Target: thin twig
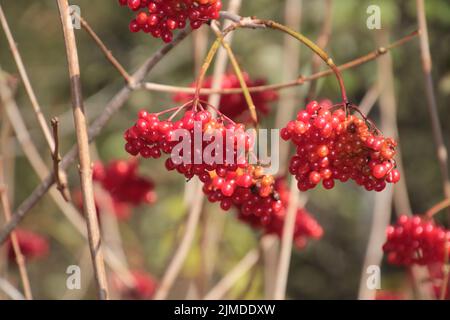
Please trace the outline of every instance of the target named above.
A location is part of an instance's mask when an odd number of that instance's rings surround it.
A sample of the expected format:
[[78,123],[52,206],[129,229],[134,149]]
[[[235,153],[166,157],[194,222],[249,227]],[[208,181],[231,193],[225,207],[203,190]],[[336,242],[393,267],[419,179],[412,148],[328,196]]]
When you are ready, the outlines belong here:
[[4,292],[10,299],[15,300],[25,300],[25,298],[10,282],[3,278],[0,278],[0,290]]
[[[0,97],[10,124],[11,124],[16,135],[19,143],[33,169],[44,184],[47,175],[53,174],[46,166],[37,149],[32,141],[18,107],[12,97],[11,91],[3,79],[6,75],[0,70]],[[56,188],[50,188],[49,193],[51,197],[69,221],[82,236],[87,239],[87,235],[84,220],[74,206],[70,203],[65,202],[60,195]],[[131,286],[132,282],[132,278],[125,266],[122,265],[110,248],[105,247],[105,258],[111,268],[121,279],[124,283]],[[11,222],[6,225],[11,225]],[[14,220],[15,215],[12,216]]]
[[[325,0],[325,6],[323,22],[322,28],[316,42],[318,46],[322,48],[326,48],[328,44],[331,35],[333,6],[333,0]],[[307,100],[312,100],[316,94],[317,82],[316,80],[311,81],[307,96]],[[320,58],[315,55],[312,58],[311,73],[317,73],[320,69]]]
[[[211,215],[205,209],[204,214],[204,221],[201,248],[203,270],[200,289],[201,294],[204,294],[203,290],[209,286],[209,282],[214,271],[214,267],[217,262],[219,242],[223,233],[226,215]],[[222,87],[223,77],[226,71],[227,65],[227,54],[224,48],[222,47],[217,51],[216,59],[214,63],[211,87],[213,89],[219,89]],[[228,5],[227,11],[237,15],[239,11],[243,0],[231,0]],[[210,105],[219,106],[221,98],[221,94],[213,94],[208,96],[208,102]],[[227,38],[228,43],[231,44],[233,39],[233,34],[229,34]],[[232,22],[226,20],[222,28],[227,28]],[[211,107],[209,112],[216,113]]]
[[[17,236],[16,232],[12,232],[10,236],[12,247],[14,252],[22,283],[25,297],[28,300],[32,300],[32,292],[25,261],[25,257],[23,256]],[[3,211],[5,218],[6,223],[10,221],[11,217],[11,210],[10,203],[7,190],[5,183],[4,176],[3,158],[4,150],[2,150],[2,154],[0,156],[0,195]]]
[[108,299],[108,286],[105,269],[103,255],[101,248],[101,239],[98,222],[93,191],[92,172],[92,165],[90,157],[87,122],[84,110],[77,49],[73,27],[71,24],[68,2],[67,0],[58,0],[58,6],[60,14],[64,37],[71,85],[73,114],[75,124],[80,166],[79,169],[81,184],[81,188],[83,199],[83,208],[87,222],[89,244],[91,252],[94,273],[97,284],[98,294],[99,299]]
[[297,211],[299,202],[299,193],[297,187],[297,183],[295,179],[292,179],[290,189],[289,203],[286,212],[281,241],[281,247],[278,261],[277,272],[274,288],[274,294],[273,296],[275,300],[284,300],[285,298],[286,289],[291,255],[293,238]]
[[135,82],[132,76],[129,75],[129,74],[112,53],[112,51],[108,48],[83,17],[78,16],[80,23],[83,28],[89,35],[94,41],[104,54],[107,59],[114,67],[120,74],[125,80],[128,85],[132,88],[135,86]]
[[[24,217],[47,192],[55,182],[55,178],[52,172],[47,177],[43,178],[41,183],[34,190],[15,211],[10,222],[0,231],[0,244],[6,240],[10,233]],[[132,91],[127,85],[116,94],[112,98],[105,107],[102,113],[95,120],[89,128],[89,140],[91,141],[95,139],[110,119],[126,102]],[[186,30],[182,30],[174,39],[171,43],[164,46],[151,56],[133,75],[137,82],[142,81],[147,73],[154,68],[157,64],[166,54],[186,37],[190,32]],[[76,159],[78,152],[76,145],[62,158],[60,165],[61,169],[66,170]]]
[[217,283],[215,287],[210,290],[204,297],[205,300],[218,300],[223,298],[224,296],[240,278],[252,268],[259,260],[260,254],[258,249],[253,249],[245,255],[245,257],[241,259],[241,261],[237,263],[235,267],[229,272]]
[[[448,168],[448,153],[445,145],[441,126],[439,116],[436,98],[434,90],[432,74],[432,60],[430,50],[425,9],[425,5],[423,0],[416,0],[418,22],[420,33],[420,43],[422,62],[422,66],[424,77],[428,111],[430,115],[434,141],[440,170],[440,174],[443,186],[443,191],[446,198],[450,198],[450,182]],[[450,208],[448,211],[448,220],[450,223]]]
[[[155,300],[161,300],[166,299],[182,267],[192,245],[197,228],[201,212],[204,196],[196,196],[190,208],[184,234],[181,240],[180,244],[166,270],[159,287],[154,297]],[[198,195],[202,194],[202,182],[195,180],[197,185],[196,188],[196,194]]]
[[[373,51],[365,55],[352,60],[337,67],[341,72],[364,64],[374,60],[385,54],[389,51],[398,47],[414,39],[419,33],[415,31],[393,43],[390,44],[385,47],[380,47]],[[278,84],[265,85],[250,87],[248,88],[250,93],[261,92],[272,90],[281,90],[298,86],[305,84],[307,82],[315,80],[332,75],[334,73],[330,70],[324,70],[305,77],[302,76],[295,80]],[[195,88],[174,86],[155,83],[146,82],[136,87],[139,87],[151,91],[170,93],[178,93],[178,92],[191,94],[195,94]],[[216,89],[212,89],[202,88],[199,93],[203,95],[218,94],[223,94],[221,95],[242,93],[242,88]]]
[[[265,277],[264,281],[265,295],[265,299],[272,299],[275,292],[275,285],[278,265],[279,251],[279,246],[277,241],[271,241],[276,235],[267,235],[261,238],[261,246],[264,253],[264,269]],[[288,35],[284,35],[284,41],[282,67],[282,82],[295,78],[299,74],[301,46],[298,46],[297,42]],[[293,86],[290,91],[283,92],[280,96],[280,98],[276,113],[275,128],[282,128],[288,121],[294,117],[295,111],[298,106],[298,100],[290,97],[294,92]],[[301,25],[303,10],[303,1],[293,0],[287,0],[285,6],[285,24],[294,29],[301,30]],[[285,143],[281,143],[279,150],[280,175],[284,175],[288,170],[289,157],[291,149],[290,144]],[[301,95],[303,95],[303,90],[301,90]]]
[[44,135],[50,150],[54,150],[54,142],[51,135],[50,129],[47,124],[47,122],[42,112],[42,110],[39,104],[36,96],[32,87],[27,73],[23,62],[15,41],[11,32],[5,16],[1,4],[0,6],[0,20],[7,39],[21,78],[39,124]]
[[59,164],[61,160],[61,157],[59,151],[59,144],[58,131],[59,121],[57,117],[53,117],[51,121],[53,131],[54,145],[54,149],[52,153],[54,175],[56,179],[56,186],[58,190],[66,201],[69,202],[70,200],[70,193],[67,186],[67,181],[63,181],[61,176]]

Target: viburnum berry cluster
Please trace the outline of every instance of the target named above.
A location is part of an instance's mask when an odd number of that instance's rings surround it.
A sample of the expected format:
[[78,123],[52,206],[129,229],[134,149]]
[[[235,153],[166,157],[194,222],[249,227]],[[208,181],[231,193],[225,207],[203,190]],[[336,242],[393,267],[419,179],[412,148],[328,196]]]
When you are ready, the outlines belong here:
[[[139,155],[145,158],[159,158],[164,154],[172,155],[165,162],[166,169],[170,171],[176,171],[189,179],[196,176],[204,183],[203,190],[209,202],[219,202],[222,209],[227,211],[233,207],[238,210],[238,218],[267,233],[271,233],[281,235],[289,196],[283,179],[276,180],[272,175],[265,174],[265,170],[262,166],[250,164],[248,160],[248,153],[252,150],[253,142],[252,136],[247,133],[244,125],[235,123],[219,111],[216,117],[202,107],[197,109],[189,102],[182,106],[164,111],[158,114],[151,114],[144,110],[138,112],[138,119],[133,126],[126,130],[124,137],[126,141],[125,150],[133,156]],[[323,232],[319,224],[303,209],[298,209],[294,237],[298,247],[304,247],[307,237],[320,238]],[[183,141],[188,141],[188,150],[174,150]],[[161,115],[171,111],[175,112],[166,120],[160,120]],[[185,108],[187,109],[179,120],[174,120],[174,116]],[[204,157],[208,148],[213,156],[210,160]],[[181,134],[176,135],[177,129],[184,129]],[[196,137],[200,133],[200,141],[196,141]],[[205,139],[204,135],[209,135],[212,139]],[[219,139],[223,139],[223,143],[216,144]]]
[[383,247],[384,251],[387,255],[388,262],[395,265],[410,266],[414,264],[423,265],[429,265],[435,263],[443,263],[445,258],[447,247],[446,243],[450,241],[450,231],[443,228],[435,224],[432,220],[428,220],[417,215],[410,217],[404,215],[398,218],[396,225],[387,227],[387,240]]
[[[215,119],[208,110],[191,110],[186,111],[181,119],[174,121],[170,118],[166,120],[159,120],[160,114],[151,114],[144,110],[140,111],[135,125],[128,129],[124,135],[126,142],[125,148],[128,153],[135,156],[139,154],[144,158],[160,158],[163,154],[172,154],[173,149],[182,141],[189,141],[189,150],[181,150],[175,155],[167,159],[165,165],[168,171],[175,170],[189,179],[197,175],[202,182],[207,182],[211,180],[210,172],[215,171],[224,176],[230,171],[234,171],[239,167],[243,168],[248,164],[244,153],[250,149],[251,138],[245,131],[245,125],[237,124],[221,115]],[[210,157],[204,157],[205,150],[210,150]],[[189,105],[178,107],[174,114],[183,109]],[[177,136],[178,129],[182,129],[182,135]],[[221,146],[217,147],[218,140],[222,141]],[[238,151],[240,146],[242,146],[242,155]]]
[[142,176],[138,172],[138,167],[139,163],[134,159],[128,160],[115,160],[106,165],[106,166],[100,162],[94,163],[93,176],[93,180],[99,182],[105,190],[109,192],[114,201],[121,203],[127,203],[133,206],[137,206],[143,204],[153,204],[156,200],[156,194],[154,190],[155,186],[153,181],[147,177]]
[[[49,252],[49,243],[47,239],[43,236],[34,232],[28,230],[22,229],[16,229],[15,231],[18,241],[19,246],[22,254],[26,259],[30,260],[42,258],[47,256]],[[10,261],[15,261],[15,253],[12,244],[11,240],[8,240],[7,247],[8,257]]]
[[366,190],[382,191],[386,187],[386,183],[397,183],[401,176],[396,168],[394,159],[396,143],[392,138],[385,138],[366,118],[362,119],[352,114],[348,115],[346,111],[359,111],[356,107],[340,106],[335,111],[330,101],[326,100],[321,102],[312,101],[307,104],[306,109],[298,112],[296,120],[291,121],[281,131],[281,137],[285,140],[290,140],[296,145],[296,153],[290,160],[289,171],[297,178],[299,191],[304,191],[314,188],[322,181],[324,188],[329,189],[333,188],[337,179],[343,182],[352,179],[359,185],[364,186]]
[[[99,161],[94,164],[93,169],[93,180],[101,185],[101,186],[109,195],[111,199],[112,213],[120,220],[127,220],[132,215],[132,208],[144,204],[154,204],[157,198],[154,183],[150,178],[140,175],[138,171],[139,162],[133,159],[127,160],[114,160],[105,165]],[[80,191],[74,192],[74,200],[80,209],[83,207],[82,196]],[[99,197],[102,195],[95,194],[95,201],[97,213],[100,212],[101,203]]]
[[126,286],[118,277],[115,277],[113,284],[116,290],[121,294],[122,298],[129,300],[147,300],[152,299],[157,287],[157,282],[155,278],[150,274],[144,271],[138,270],[132,270],[131,273],[132,279],[135,283],[130,287]]
[[[243,94],[241,93],[234,93],[221,95],[219,106],[219,111],[223,114],[235,121],[240,121],[244,123],[251,123],[252,121],[250,114],[247,107],[247,103]],[[270,112],[270,103],[278,100],[279,94],[273,90],[267,90],[260,92],[252,92],[251,96],[256,108],[259,117],[266,115]],[[221,82],[221,89],[237,89],[241,87],[238,77],[233,73],[227,73],[223,75]],[[248,74],[249,73],[242,73],[246,84],[249,87],[265,85],[266,81],[264,78],[252,80]],[[193,95],[183,93],[179,93],[174,96],[174,102],[183,103],[193,99]],[[202,87],[208,89],[212,87],[213,76],[208,76],[204,81]],[[209,96],[204,95],[200,96],[201,100],[207,100]],[[195,82],[190,85],[193,88],[197,87]]]
[[173,38],[173,31],[177,29],[183,29],[189,21],[191,29],[197,29],[203,24],[211,20],[219,18],[219,14],[222,4],[220,0],[119,0],[119,4],[123,6],[127,6],[132,10],[138,12],[135,18],[130,22],[129,26],[130,32],[137,32],[142,31],[150,34],[156,38],[160,38],[165,42],[171,42]]

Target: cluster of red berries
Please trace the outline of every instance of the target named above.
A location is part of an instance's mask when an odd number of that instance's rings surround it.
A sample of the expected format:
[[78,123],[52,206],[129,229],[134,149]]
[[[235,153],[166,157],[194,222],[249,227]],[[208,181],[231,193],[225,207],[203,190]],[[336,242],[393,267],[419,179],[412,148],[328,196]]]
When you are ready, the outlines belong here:
[[[220,114],[214,119],[211,113],[203,109],[196,111],[190,109],[178,120],[174,121],[172,116],[167,120],[160,120],[158,114],[151,114],[143,110],[139,112],[138,119],[134,125],[125,132],[124,137],[126,141],[125,150],[132,155],[140,155],[145,158],[158,158],[165,154],[172,155],[165,162],[166,169],[170,171],[177,171],[189,179],[196,175],[204,183],[203,190],[210,202],[220,202],[220,207],[226,211],[235,206],[238,211],[238,218],[266,232],[281,235],[283,226],[285,211],[289,196],[284,182],[275,180],[273,176],[265,174],[263,167],[250,164],[247,160],[248,153],[251,149],[253,141],[251,136],[245,132],[245,125],[237,124]],[[308,237],[319,238],[323,232],[320,226],[305,210],[298,210],[294,239],[299,247],[303,247]],[[212,150],[214,156],[210,159],[204,159],[204,152],[208,149]],[[184,141],[188,142],[187,150],[174,148]],[[186,104],[176,109],[174,115],[180,110],[190,105]],[[225,140],[217,146],[215,138]],[[212,139],[203,139],[203,135],[209,135]]]
[[131,32],[135,32],[142,31],[150,34],[156,38],[160,38],[167,43],[172,41],[173,37],[173,31],[177,29],[184,29],[189,20],[192,29],[197,29],[203,24],[213,19],[219,19],[219,12],[222,7],[221,0],[119,0],[119,4],[123,6],[127,6],[134,11],[139,11],[134,19],[130,21],[129,28]]
[[[238,219],[249,224],[254,228],[263,230],[264,233],[269,234],[274,234],[280,237],[282,236],[284,224],[289,198],[289,189],[284,178],[276,178],[274,185],[274,189],[273,196],[277,199],[277,210],[271,211],[271,215],[266,217],[265,219],[262,219],[255,214],[250,214],[237,205],[239,210],[238,215]],[[316,220],[312,217],[308,211],[303,208],[297,208],[293,239],[298,249],[305,247],[308,238],[319,239],[323,236],[323,229]]]
[[129,300],[147,300],[152,299],[157,287],[157,282],[154,277],[150,274],[144,271],[138,270],[132,270],[131,275],[134,282],[134,285],[128,288],[119,278],[115,277],[113,283],[116,290],[120,293],[122,298]]
[[143,176],[138,173],[138,162],[134,158],[129,160],[116,160],[112,161],[106,166],[99,162],[95,163],[93,171],[93,179],[101,184],[104,189],[110,194],[114,202],[125,203],[135,206],[143,204],[153,204],[156,200],[156,194],[154,190],[155,187],[153,181],[148,178]]
[[433,221],[427,220],[418,216],[401,216],[398,220],[396,225],[387,227],[387,240],[383,247],[384,252],[387,254],[387,258],[389,263],[397,265],[409,266],[413,264],[426,265],[434,263],[443,263],[446,255],[447,244],[450,240],[450,231],[436,225]]
[[[95,163],[93,169],[93,180],[99,183],[102,187],[109,195],[111,199],[112,212],[118,220],[126,220],[130,218],[132,213],[132,208],[144,204],[153,204],[157,198],[153,181],[147,177],[143,176],[138,173],[139,162],[134,159],[128,160],[116,160],[112,161],[106,165],[100,162]],[[81,191],[77,190],[73,195],[74,201],[81,210],[83,206]],[[96,193],[95,200],[97,214],[100,212],[101,200]]]
[[[247,165],[246,154],[251,144],[251,136],[246,134],[244,125],[225,121],[221,117],[213,118],[211,112],[204,110],[196,111],[190,110],[186,111],[181,119],[176,121],[168,120],[159,120],[158,115],[143,110],[138,113],[138,119],[135,124],[125,132],[124,137],[127,142],[125,146],[126,151],[132,155],[140,155],[145,158],[160,158],[163,153],[172,155],[166,161],[165,165],[168,171],[175,170],[189,179],[197,175],[202,182],[211,181],[210,172],[215,171],[224,176],[230,171],[234,171]],[[187,150],[176,150],[175,147],[187,141],[188,145]],[[210,154],[204,154],[208,149]]]
[[[312,101],[307,104],[306,109],[298,112],[296,120],[291,121],[281,131],[281,137],[285,140],[291,140],[296,146],[296,154],[290,159],[289,171],[297,178],[299,190],[304,191],[313,188],[322,181],[324,188],[329,189],[333,188],[337,179],[343,182],[351,179],[368,190],[382,191],[388,183],[397,183],[401,176],[396,168],[394,159],[396,143],[393,139],[384,137],[366,120],[353,115],[347,115],[342,106],[334,111],[330,102],[327,100],[320,103]],[[354,106],[351,110],[357,110]]]
[[[219,110],[221,113],[235,121],[241,121],[245,123],[250,123],[252,120],[248,110],[247,104],[244,95],[241,93],[235,93],[231,94],[225,94],[220,97]],[[250,93],[257,110],[258,116],[266,115],[269,113],[270,109],[269,103],[278,100],[278,93],[273,90],[268,90],[266,91]],[[228,73],[222,76],[221,89],[232,89],[241,88],[239,80],[235,74],[232,73]],[[244,73],[244,78],[248,87],[258,86],[267,84],[264,79],[260,79],[252,80],[247,73]],[[184,93],[179,93],[174,96],[174,101],[181,103],[191,100],[194,96]],[[203,84],[203,88],[212,88],[212,76],[206,78]],[[207,100],[208,96],[201,96],[201,100]],[[195,82],[190,86],[195,88]]]
[[248,165],[244,168],[239,168],[234,171],[230,171],[222,173],[217,171],[210,173],[211,179],[205,183],[203,190],[210,202],[220,202],[220,205],[223,210],[229,210],[234,204],[243,215],[252,216],[259,220],[262,225],[268,225],[273,214],[282,210],[282,203],[277,194],[274,188],[274,180],[273,176],[264,174],[264,169],[259,166]]
[[[43,236],[34,232],[28,230],[20,229],[16,229],[15,232],[22,255],[27,259],[37,259],[42,258],[48,255],[49,251],[49,243],[47,239]],[[11,240],[8,240],[7,244],[7,248],[8,256],[9,260],[14,261],[15,259],[15,255]]]

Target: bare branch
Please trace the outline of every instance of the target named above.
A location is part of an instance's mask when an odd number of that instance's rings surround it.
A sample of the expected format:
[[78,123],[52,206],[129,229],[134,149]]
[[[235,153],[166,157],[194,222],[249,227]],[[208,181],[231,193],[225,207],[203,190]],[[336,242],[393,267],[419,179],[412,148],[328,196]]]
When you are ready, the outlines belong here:
[[98,295],[99,299],[108,299],[108,287],[103,255],[101,248],[101,239],[96,211],[93,189],[92,174],[92,165],[90,155],[87,122],[84,110],[77,49],[73,27],[70,20],[68,0],[58,0],[58,8],[59,8],[65,43],[71,86],[73,114],[75,125],[78,149],[80,168],[79,168],[83,201],[83,209],[87,220],[88,236],[95,277],[97,283]]
[[[22,253],[21,249],[16,233],[12,232],[10,236],[12,247],[14,252],[20,275],[23,287],[25,298],[28,300],[32,300],[32,292],[24,257]],[[2,154],[0,156],[0,195],[3,211],[5,217],[5,221],[9,222],[11,218],[11,209],[8,194],[5,183],[4,177],[3,156],[4,150],[2,150]]]
[[252,268],[258,261],[260,257],[259,249],[253,249],[246,254],[244,258],[229,272],[214,286],[204,298],[206,300],[218,300],[223,298],[224,296],[240,278]]
[[83,28],[91,37],[104,54],[107,59],[121,75],[125,80],[128,85],[132,88],[136,85],[135,84],[133,77],[129,75],[129,74],[116,58],[115,58],[110,49],[108,49],[104,43],[94,31],[83,17],[79,16],[78,17],[80,20],[81,25]]
[[[55,182],[54,174],[50,173],[46,178],[43,178],[41,184],[37,186],[34,190],[15,211],[10,222],[0,231],[0,244],[6,240],[10,233],[24,217],[47,192]],[[100,133],[103,128],[114,114],[125,104],[132,91],[128,86],[125,86],[109,101],[101,115],[95,119],[89,129],[89,141],[94,140]],[[174,39],[171,43],[167,44],[160,49],[147,60],[133,75],[137,82],[141,82],[147,73],[153,69],[157,64],[166,54],[186,37],[190,32],[186,30],[182,30]],[[78,150],[74,145],[67,154],[62,159],[60,165],[61,169],[66,170],[76,159]]]
[[[155,300],[162,300],[167,298],[169,292],[181,269],[189,251],[192,245],[199,220],[204,199],[204,196],[196,196],[193,203],[191,205],[188,215],[188,219],[186,225],[186,229],[179,246],[176,251],[166,270],[159,287],[154,297]],[[196,195],[202,195],[202,184],[198,179],[195,180],[196,186]]]
[[[337,67],[341,72],[364,64],[374,60],[385,54],[392,49],[399,47],[415,38],[419,33],[415,31],[411,33],[395,42],[384,47],[380,47],[372,52],[343,64]],[[307,82],[315,80],[332,75],[334,73],[330,70],[324,70],[305,77],[301,76],[298,79],[284,83],[249,87],[249,92],[260,92],[272,90],[282,90],[298,86],[303,85]],[[138,85],[138,88],[147,89],[145,90],[169,93],[179,93],[177,92],[193,94],[195,93],[195,88],[174,86],[162,84],[146,82]],[[226,94],[231,94],[242,93],[242,89],[238,88],[222,89],[210,89],[204,88],[200,90],[200,94],[204,95],[219,94],[225,95]]]
[[55,142],[54,147],[52,154],[54,174],[56,181],[57,188],[67,203],[70,201],[70,193],[67,186],[67,181],[65,176],[65,181],[63,181],[59,165],[61,158],[59,151],[59,144],[58,131],[59,121],[57,117],[53,117],[51,121],[53,132],[53,137]]
[[18,70],[26,91],[31,103],[39,124],[44,135],[50,150],[54,150],[54,143],[46,120],[30,82],[29,78],[24,65],[21,57],[5,16],[1,4],[0,7],[0,20],[8,42],[10,49],[12,53],[17,66]]
[[[418,22],[420,33],[420,44],[422,60],[422,66],[424,77],[428,111],[430,115],[434,141],[440,169],[440,173],[443,186],[443,191],[446,198],[450,198],[450,183],[448,167],[448,153],[447,148],[445,145],[441,126],[439,116],[436,98],[434,90],[432,74],[432,60],[430,50],[425,9],[425,5],[423,0],[416,0]],[[450,208],[448,211],[448,219],[450,222]]]

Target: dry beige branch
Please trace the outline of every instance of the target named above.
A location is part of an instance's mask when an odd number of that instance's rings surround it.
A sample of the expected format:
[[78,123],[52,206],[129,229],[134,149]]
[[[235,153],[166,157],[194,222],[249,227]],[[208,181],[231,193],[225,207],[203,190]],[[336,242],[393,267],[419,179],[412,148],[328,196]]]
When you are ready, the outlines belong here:
[[[12,246],[15,256],[19,271],[20,276],[22,283],[25,298],[28,300],[32,300],[32,292],[25,261],[25,257],[23,256],[16,232],[12,232],[10,236]],[[11,218],[11,210],[10,203],[7,190],[4,179],[3,155],[4,151],[2,145],[2,151],[0,155],[0,197],[3,210],[3,213],[5,217],[5,221],[8,222]]]
[[94,198],[92,176],[92,165],[90,157],[87,122],[84,110],[78,57],[76,42],[72,24],[70,17],[69,6],[67,0],[58,0],[58,4],[66,49],[72,96],[72,100],[73,114],[75,125],[78,149],[79,161],[80,166],[79,168],[83,201],[83,209],[87,220],[88,236],[95,277],[97,283],[98,295],[99,299],[108,299],[108,286],[101,243],[101,239]]

